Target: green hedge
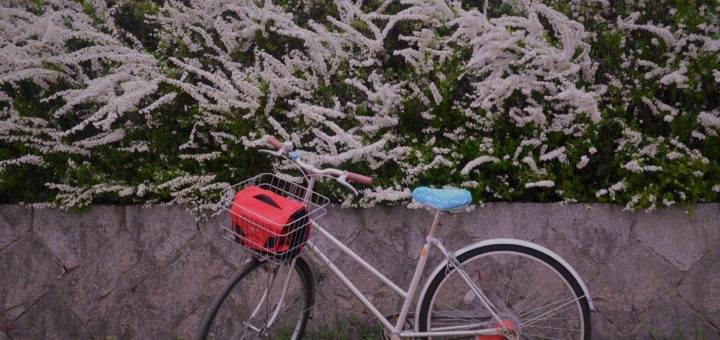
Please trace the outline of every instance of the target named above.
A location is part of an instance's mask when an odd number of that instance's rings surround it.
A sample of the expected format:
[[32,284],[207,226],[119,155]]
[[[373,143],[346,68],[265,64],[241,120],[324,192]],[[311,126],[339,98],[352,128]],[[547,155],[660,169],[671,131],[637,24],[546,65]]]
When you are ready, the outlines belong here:
[[[20,41],[10,27],[1,28],[0,59],[12,61],[0,69],[0,203],[54,203],[63,206],[83,206],[92,203],[148,203],[175,202],[202,205],[215,200],[218,189],[261,172],[287,169],[287,165],[256,153],[258,139],[266,133],[298,141],[311,159],[329,153],[358,152],[337,162],[325,158],[325,164],[372,175],[378,180],[358,198],[329,183],[320,189],[338,201],[362,206],[408,200],[408,188],[418,185],[469,187],[476,201],[581,202],[617,203],[630,208],[720,201],[720,30],[718,1],[546,1],[544,5],[521,1],[487,1],[475,10],[476,1],[413,4],[368,1],[354,9],[352,4],[275,0],[272,5],[254,3],[241,7],[194,3],[195,9],[173,2],[134,0],[118,5],[37,1],[4,11],[3,21],[26,33]],[[74,36],[47,38],[32,29],[52,21]],[[90,93],[101,81],[114,82],[111,90],[77,99],[77,93]],[[110,50],[81,60],[76,56],[100,45]],[[143,86],[152,89],[135,99],[124,96]],[[394,17],[400,18],[388,32],[375,31]],[[88,121],[90,116],[105,109],[108,115]],[[120,129],[121,138],[100,138]],[[56,72],[57,77],[41,78],[44,71]],[[513,91],[500,93],[504,80]],[[494,34],[508,39],[482,41]],[[415,52],[413,61],[398,51]],[[378,12],[386,17],[362,16]],[[336,110],[325,114],[319,107]],[[91,28],[96,35],[83,34]]]

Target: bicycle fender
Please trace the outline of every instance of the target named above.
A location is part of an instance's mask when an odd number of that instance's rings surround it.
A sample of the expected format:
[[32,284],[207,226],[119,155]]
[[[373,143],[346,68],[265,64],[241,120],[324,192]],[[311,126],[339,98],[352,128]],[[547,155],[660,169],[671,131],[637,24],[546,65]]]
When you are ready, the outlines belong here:
[[[574,268],[561,257],[552,251],[542,246],[531,242],[515,239],[499,238],[501,239],[493,239],[485,240],[468,245],[454,252],[453,255],[457,257],[471,250],[479,247],[502,244],[515,245],[530,248],[546,255],[554,259],[569,272],[579,284],[583,292],[586,297],[591,311],[595,310],[591,296],[586,285]],[[432,280],[440,271],[445,269],[447,265],[447,259],[439,264],[426,281],[419,297],[418,302],[424,299],[430,284]],[[415,316],[420,316],[421,303],[417,303]],[[416,319],[416,325],[418,324]]]

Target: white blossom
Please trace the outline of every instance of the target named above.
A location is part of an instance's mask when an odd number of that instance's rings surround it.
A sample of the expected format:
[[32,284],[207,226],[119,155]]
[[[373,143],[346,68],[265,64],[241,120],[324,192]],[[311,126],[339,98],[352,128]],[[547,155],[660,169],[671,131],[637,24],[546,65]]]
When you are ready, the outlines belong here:
[[436,86],[434,82],[430,82],[429,85],[430,90],[434,100],[437,105],[441,104],[442,100],[442,96]]
[[565,154],[565,148],[564,146],[549,152],[541,155],[540,158],[541,161],[548,161],[554,159],[558,159],[559,161],[564,163],[566,161],[567,157]]
[[601,189],[596,192],[595,196],[599,198],[599,197],[603,196],[608,193],[608,190],[606,189]]
[[577,164],[576,167],[577,169],[581,169],[585,167],[588,163],[589,162],[589,158],[585,155],[583,155],[580,160]]
[[9,166],[23,164],[29,164],[38,166],[43,167],[46,165],[42,158],[38,156],[34,155],[25,155],[16,159],[4,160],[0,161],[0,171],[2,171]]
[[708,133],[713,135],[717,133],[717,130],[720,130],[720,111],[715,111],[711,112],[703,112],[698,115],[698,120],[703,127],[705,128]]
[[556,184],[552,181],[548,180],[542,180],[544,181],[530,182],[525,184],[525,188],[544,187],[554,187],[555,185]]
[[495,157],[484,155],[482,156],[477,158],[467,163],[463,169],[461,170],[461,174],[463,175],[467,175],[472,170],[478,166],[485,163],[490,163],[488,162],[495,163],[500,161]]

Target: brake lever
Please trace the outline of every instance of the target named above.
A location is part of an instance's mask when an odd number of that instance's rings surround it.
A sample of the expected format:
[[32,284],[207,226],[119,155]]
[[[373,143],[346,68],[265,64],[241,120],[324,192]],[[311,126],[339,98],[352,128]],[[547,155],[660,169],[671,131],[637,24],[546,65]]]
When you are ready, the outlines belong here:
[[278,157],[284,157],[285,154],[290,154],[294,152],[294,146],[292,142],[288,141],[285,141],[276,151],[264,149],[257,150],[259,151],[257,152],[269,154]]
[[356,195],[358,195],[358,191],[351,185],[346,181],[347,176],[347,172],[344,172],[342,175],[337,178],[336,177],[337,182],[349,189]]

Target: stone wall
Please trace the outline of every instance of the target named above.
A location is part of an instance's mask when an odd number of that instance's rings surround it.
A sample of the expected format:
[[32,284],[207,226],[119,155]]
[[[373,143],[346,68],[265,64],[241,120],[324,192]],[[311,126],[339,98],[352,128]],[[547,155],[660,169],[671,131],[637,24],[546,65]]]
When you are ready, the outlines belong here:
[[[0,206],[0,339],[104,339],[110,336],[121,339],[159,339],[194,338],[199,324],[214,296],[246,258],[235,245],[218,237],[216,226],[222,217],[199,223],[184,207],[95,206],[88,213],[78,214],[52,209],[34,209],[16,206]],[[691,216],[681,209],[662,209],[648,214],[641,212],[629,213],[609,205],[506,204],[490,204],[466,214],[444,217],[440,229],[441,236],[450,248],[493,237],[511,237],[532,241],[552,249],[566,259],[587,282],[597,310],[593,315],[593,338],[647,338],[643,324],[648,324],[661,335],[674,336],[677,323],[690,339],[698,327],[715,340],[720,332],[720,204],[698,205]],[[431,216],[424,211],[396,207],[359,210],[332,208],[321,223],[402,286],[406,286]],[[370,321],[369,316],[345,288],[322,268],[318,268],[317,306],[311,325],[327,322],[332,315],[343,317],[351,314]],[[372,280],[355,264],[321,241],[332,259],[389,315],[399,303],[389,289]]]

